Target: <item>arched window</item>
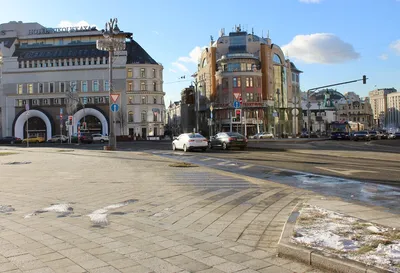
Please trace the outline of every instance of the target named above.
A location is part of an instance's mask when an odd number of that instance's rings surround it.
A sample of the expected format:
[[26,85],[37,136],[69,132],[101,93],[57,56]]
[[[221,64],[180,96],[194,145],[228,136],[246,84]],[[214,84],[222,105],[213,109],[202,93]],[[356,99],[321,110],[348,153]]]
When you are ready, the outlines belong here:
[[128,122],[134,122],[134,115],[133,111],[129,111],[128,114]]
[[141,113],[141,120],[142,122],[146,122],[147,120],[147,113],[144,109]]
[[275,63],[282,64],[282,61],[279,55],[278,54],[274,54],[273,58],[273,62]]

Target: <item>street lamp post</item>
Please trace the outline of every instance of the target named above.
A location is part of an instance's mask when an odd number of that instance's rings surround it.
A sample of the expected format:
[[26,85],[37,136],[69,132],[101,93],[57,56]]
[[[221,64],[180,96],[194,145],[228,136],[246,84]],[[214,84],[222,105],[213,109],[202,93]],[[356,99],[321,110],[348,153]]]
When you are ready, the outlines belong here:
[[96,46],[98,50],[109,51],[108,65],[109,63],[109,119],[110,129],[108,150],[116,150],[115,122],[115,116],[111,109],[111,96],[113,93],[113,82],[112,84],[113,76],[113,65],[112,67],[114,52],[117,51],[121,51],[125,49],[125,41],[123,38],[119,38],[115,37],[120,33],[118,26],[118,21],[115,17],[105,24],[105,28],[102,32],[105,39],[100,39],[96,41]]
[[199,86],[200,88],[202,87],[201,83],[200,86],[199,83],[196,78],[194,82],[193,82],[195,86],[195,107],[196,125],[196,133],[200,132],[199,131],[199,116],[200,102],[200,98],[198,88]]
[[321,114],[321,103],[319,100],[317,105],[318,105],[319,112],[318,110],[319,121],[318,119],[319,127],[319,133],[321,136],[321,120],[322,122],[321,117],[322,119]]
[[[308,120],[307,125],[308,138],[312,137],[311,136],[310,128],[311,120],[311,110],[310,112],[311,105],[310,101],[308,101],[306,106],[307,108],[307,116]],[[309,97],[308,95],[307,98]]]

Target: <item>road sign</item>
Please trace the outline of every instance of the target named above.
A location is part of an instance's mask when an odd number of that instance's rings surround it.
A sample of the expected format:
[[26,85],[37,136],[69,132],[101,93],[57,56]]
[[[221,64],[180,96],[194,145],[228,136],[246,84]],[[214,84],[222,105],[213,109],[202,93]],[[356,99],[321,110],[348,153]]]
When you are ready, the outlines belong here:
[[242,94],[238,92],[234,92],[233,94],[236,100],[238,100],[238,99],[241,95]]
[[233,105],[235,109],[236,108],[240,108],[240,102],[238,101],[234,101]]
[[110,97],[113,103],[114,102],[115,103],[118,99],[119,98],[119,94],[111,94]]
[[118,112],[119,108],[119,105],[114,103],[114,104],[111,105],[111,111],[114,112]]

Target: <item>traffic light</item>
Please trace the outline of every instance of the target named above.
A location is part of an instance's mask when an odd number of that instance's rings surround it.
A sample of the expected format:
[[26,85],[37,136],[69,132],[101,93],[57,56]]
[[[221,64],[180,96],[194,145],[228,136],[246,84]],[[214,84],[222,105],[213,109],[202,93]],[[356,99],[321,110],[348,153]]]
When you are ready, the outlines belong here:
[[363,84],[366,84],[367,79],[365,74],[364,76],[363,74]]

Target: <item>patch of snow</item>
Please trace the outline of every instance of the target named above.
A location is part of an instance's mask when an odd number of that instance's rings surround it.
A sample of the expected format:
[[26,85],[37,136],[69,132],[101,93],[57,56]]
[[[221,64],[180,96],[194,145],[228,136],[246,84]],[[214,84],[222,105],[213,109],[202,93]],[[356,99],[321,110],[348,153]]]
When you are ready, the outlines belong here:
[[[383,268],[391,270],[394,272],[400,272],[400,240],[391,241],[391,237],[389,232],[399,232],[394,229],[392,230],[375,224],[363,222],[361,220],[338,213],[313,206],[306,206],[301,209],[295,229],[295,234],[292,238],[293,242],[301,244],[333,254]],[[358,250],[365,246],[371,246],[371,250],[364,253]],[[383,241],[375,249],[372,243]]]

